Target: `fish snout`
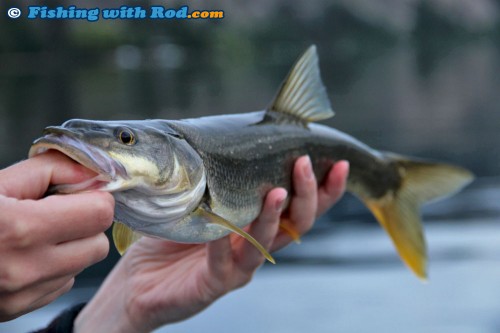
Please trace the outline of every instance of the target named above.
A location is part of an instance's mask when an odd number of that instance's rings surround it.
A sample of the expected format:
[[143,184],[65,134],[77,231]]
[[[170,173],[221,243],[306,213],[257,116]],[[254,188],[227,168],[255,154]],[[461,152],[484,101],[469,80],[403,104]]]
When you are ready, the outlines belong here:
[[58,135],[62,135],[75,136],[76,133],[74,131],[58,126],[48,126],[50,127],[46,127],[43,131],[43,135],[53,134]]

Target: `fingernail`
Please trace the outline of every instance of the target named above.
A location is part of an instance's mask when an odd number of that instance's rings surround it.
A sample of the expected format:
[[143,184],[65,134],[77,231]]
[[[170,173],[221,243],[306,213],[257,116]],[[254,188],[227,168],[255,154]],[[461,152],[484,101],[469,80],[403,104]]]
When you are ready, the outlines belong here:
[[347,160],[343,160],[343,161],[345,164],[348,171],[350,170],[350,162]]
[[307,162],[303,167],[303,173],[304,177],[308,180],[310,180],[314,178],[314,174],[313,173],[311,160],[309,156],[307,156]]
[[280,198],[276,201],[275,206],[275,208],[277,212],[281,212],[282,211],[287,194],[285,190],[285,193],[282,198]]
[[336,163],[337,164],[344,164],[348,172],[350,167],[350,162],[346,160],[341,160]]

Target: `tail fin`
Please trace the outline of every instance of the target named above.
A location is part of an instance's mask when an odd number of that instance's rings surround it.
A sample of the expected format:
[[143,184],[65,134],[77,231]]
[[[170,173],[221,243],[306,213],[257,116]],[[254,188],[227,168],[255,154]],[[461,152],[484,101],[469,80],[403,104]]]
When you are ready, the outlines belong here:
[[419,161],[414,161],[393,155],[386,156],[395,163],[401,177],[402,181],[398,190],[391,192],[379,199],[366,199],[365,203],[391,238],[399,254],[408,267],[421,279],[426,280],[427,276],[427,250],[420,217],[420,205],[432,201],[452,195],[471,182],[474,177],[468,170],[456,166]]

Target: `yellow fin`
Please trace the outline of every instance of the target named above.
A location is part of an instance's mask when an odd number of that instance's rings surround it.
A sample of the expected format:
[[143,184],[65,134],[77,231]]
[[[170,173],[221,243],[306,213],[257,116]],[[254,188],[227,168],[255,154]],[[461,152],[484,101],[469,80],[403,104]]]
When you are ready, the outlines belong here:
[[427,280],[427,254],[426,243],[423,234],[423,230],[418,211],[416,206],[413,207],[397,201],[384,202],[384,200],[378,201],[366,201],[368,207],[391,238],[402,260],[420,279]]
[[396,163],[403,181],[400,192],[409,199],[414,199],[417,204],[421,204],[434,201],[448,197],[454,194],[470,183],[474,180],[474,175],[469,171],[461,167],[453,165],[441,163],[436,163],[424,161],[412,160],[392,154],[388,156],[393,159]]
[[203,218],[211,223],[221,226],[234,232],[244,238],[248,241],[253,245],[262,253],[267,260],[274,264],[276,263],[274,259],[264,247],[254,238],[246,232],[237,226],[228,221],[212,212],[199,207],[195,210],[194,214],[202,216]]
[[115,221],[113,225],[112,234],[114,243],[117,250],[122,256],[132,244],[142,237],[142,235],[134,231],[125,225],[121,223]]
[[330,106],[330,102],[320,76],[319,62],[316,48],[313,44],[306,51],[297,61],[282,84],[279,91],[271,105],[269,110],[294,116],[307,122],[322,120],[332,117],[334,113]]
[[291,237],[296,244],[300,244],[301,242],[300,235],[298,231],[292,226],[288,223],[284,222],[280,222],[279,226],[282,230],[283,231]]
[[380,199],[364,199],[366,204],[389,235],[402,259],[417,276],[423,280],[427,280],[427,250],[419,210],[421,204],[446,197],[456,192],[471,182],[474,177],[468,170],[452,165],[434,163],[422,161],[414,161],[394,155],[386,155],[397,167],[402,180],[399,189],[394,192],[390,192]]

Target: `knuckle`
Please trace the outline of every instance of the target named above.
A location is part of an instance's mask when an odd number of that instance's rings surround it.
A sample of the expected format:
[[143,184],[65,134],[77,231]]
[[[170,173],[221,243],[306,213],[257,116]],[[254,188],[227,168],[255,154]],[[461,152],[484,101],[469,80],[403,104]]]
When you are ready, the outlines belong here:
[[27,282],[27,274],[20,274],[18,266],[14,265],[10,265],[0,270],[0,292],[5,293],[13,293],[17,292],[23,288]]
[[97,215],[97,221],[101,224],[105,230],[112,224],[114,215],[114,198],[109,193],[104,193],[100,199],[96,201],[95,206],[95,211]]
[[2,241],[4,244],[8,244],[14,248],[25,248],[29,247],[32,243],[33,239],[29,222],[19,219],[13,219],[12,223],[6,225],[2,232]]
[[251,280],[253,276],[253,271],[251,272],[246,272],[245,274],[241,275],[239,279],[237,280],[235,284],[234,289],[238,289],[243,287],[247,285]]
[[106,235],[102,234],[100,244],[98,260],[100,261],[107,257],[107,256],[109,252],[110,246],[108,238],[107,239]]
[[12,282],[12,280],[9,275],[9,273],[4,271],[0,271],[0,293],[10,293],[15,291],[16,289]]
[[95,247],[93,249],[92,264],[100,261],[104,259],[108,254],[110,246],[109,243],[108,239],[104,233],[102,233],[97,236]]
[[10,229],[10,233],[9,237],[11,240],[11,242],[21,248],[25,248],[27,247],[31,244],[31,240],[29,227],[27,223],[23,223],[20,221],[15,221],[18,223],[13,223]]
[[61,289],[61,294],[63,294],[71,290],[75,282],[75,278],[73,276],[71,279],[67,281],[67,282]]
[[310,180],[308,180],[308,182],[304,184],[303,193],[308,197],[313,196],[317,193],[318,189],[318,185],[316,179],[314,178]]
[[76,275],[82,271],[87,267],[91,265],[85,264],[86,260],[75,260],[67,263],[61,271],[62,274],[67,274]]

